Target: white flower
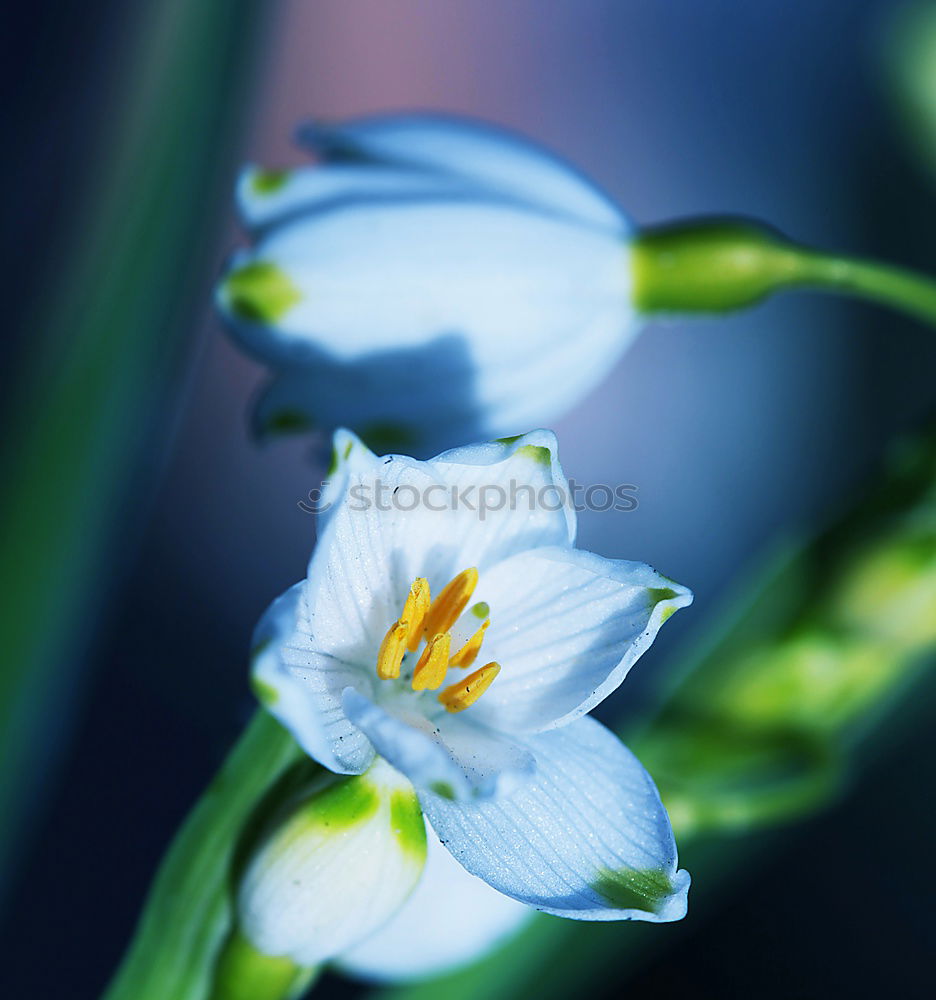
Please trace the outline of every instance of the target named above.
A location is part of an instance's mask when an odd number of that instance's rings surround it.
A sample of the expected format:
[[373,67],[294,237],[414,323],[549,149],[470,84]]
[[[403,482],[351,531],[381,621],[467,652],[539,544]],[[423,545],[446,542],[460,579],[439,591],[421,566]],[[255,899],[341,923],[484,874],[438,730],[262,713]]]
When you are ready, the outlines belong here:
[[309,790],[277,822],[248,865],[238,890],[238,911],[241,930],[256,948],[266,955],[289,957],[297,966],[313,966],[360,942],[396,913],[417,884],[426,860],[426,835],[424,822],[411,784],[380,759],[365,775],[348,778],[325,775],[315,789]]
[[[574,548],[575,517],[570,505],[555,502],[569,490],[556,459],[554,435],[540,431],[511,440],[455,449],[425,463],[398,455],[378,458],[348,431],[337,432],[329,501],[307,577],[275,602],[257,629],[263,652],[255,661],[255,686],[263,702],[313,758],[337,773],[362,774],[379,755],[412,782],[427,818],[447,849],[466,869],[509,897],[546,912],[579,919],[673,921],[685,913],[689,876],[678,869],[672,829],[651,778],[617,738],[585,714],[614,690],[672,612],[690,603],[691,593],[642,564],[609,560]],[[514,489],[515,503],[481,514],[450,498],[477,498],[480,487]]]
[[276,173],[248,167],[238,185],[240,209],[256,243],[235,256],[216,296],[221,311],[239,342],[274,369],[254,419],[260,433],[308,427],[351,426],[370,442],[391,443],[422,455],[461,441],[481,440],[547,422],[574,404],[608,371],[635,332],[635,312],[631,300],[630,227],[618,209],[577,171],[539,147],[505,131],[463,119],[428,116],[380,116],[327,126],[307,126],[298,132],[299,141],[320,156],[318,165]]

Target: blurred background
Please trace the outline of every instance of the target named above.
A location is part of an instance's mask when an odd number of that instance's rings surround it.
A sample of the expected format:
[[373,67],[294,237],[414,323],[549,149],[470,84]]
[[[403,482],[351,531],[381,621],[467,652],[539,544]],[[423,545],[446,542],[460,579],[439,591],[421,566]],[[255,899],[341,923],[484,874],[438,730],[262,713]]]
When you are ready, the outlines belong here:
[[[800,241],[936,271],[931,219],[936,195],[903,130],[884,73],[890,25],[902,4],[873,0],[340,0],[185,4],[91,0],[81,6],[39,3],[20,11],[6,41],[9,247],[5,425],[42,435],[25,394],[37,380],[98,399],[127,368],[127,381],[94,434],[117,443],[70,472],[71,444],[57,436],[62,464],[44,468],[49,525],[81,499],[89,518],[46,577],[22,584],[53,592],[75,569],[78,593],[48,650],[50,702],[32,749],[12,762],[31,823],[13,850],[16,876],[6,892],[0,996],[84,999],[98,995],[128,939],[150,877],[170,837],[252,710],[245,657],[252,626],[269,601],[302,575],[314,538],[313,520],[296,505],[321,478],[305,440],[258,447],[248,438],[247,411],[262,370],[229,343],[211,312],[211,290],[226,255],[244,238],[233,221],[232,183],[244,160],[280,167],[303,162],[289,135],[298,119],[420,107],[464,112],[514,127],[566,156],[601,184],[639,224],[716,211],[759,216]],[[626,482],[640,487],[636,512],[580,514],[580,544],[610,557],[646,560],[696,591],[696,605],[679,615],[602,714],[638,713],[679,651],[691,649],[744,571],[780,539],[813,530],[865,491],[886,442],[933,413],[934,332],[868,306],[797,294],[730,318],[652,324],[598,390],[556,426],[565,472],[581,483]],[[926,726],[893,725],[851,792],[817,818],[785,830],[769,855],[738,884],[719,886],[717,871],[694,870],[696,901],[683,924],[654,927],[641,961],[604,975],[592,992],[728,997],[929,996],[932,955],[933,746]],[[105,328],[113,331],[100,356],[108,388],[96,388],[75,348]],[[26,445],[5,452],[4,481],[34,474],[34,453]],[[122,291],[115,306],[94,311],[85,298],[109,282]],[[360,987],[329,976],[320,995],[357,996]],[[15,628],[18,587],[11,583],[5,614]],[[79,437],[85,412],[80,397],[68,412]]]

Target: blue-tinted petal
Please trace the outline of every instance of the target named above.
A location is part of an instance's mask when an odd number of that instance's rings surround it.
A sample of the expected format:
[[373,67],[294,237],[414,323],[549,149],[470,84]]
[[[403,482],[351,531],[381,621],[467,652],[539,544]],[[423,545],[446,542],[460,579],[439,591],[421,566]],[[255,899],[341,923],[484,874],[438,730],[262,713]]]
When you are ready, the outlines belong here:
[[424,171],[404,168],[391,168],[376,170],[371,166],[356,164],[336,164],[301,167],[272,173],[252,165],[245,168],[238,179],[236,195],[239,212],[244,223],[250,229],[261,229],[302,214],[333,209],[352,201],[394,200],[418,197],[449,197],[455,199],[477,197],[474,188],[458,177],[428,174]]
[[620,741],[599,723],[586,717],[561,729],[533,736],[525,742],[537,760],[537,776],[506,797],[474,802],[453,802],[423,791],[420,796],[424,812],[445,845],[465,868],[505,894],[547,913],[584,920],[636,919],[657,922],[677,920],[686,914],[689,875],[678,869],[676,847],[669,820],[650,776]]
[[660,627],[676,610],[692,602],[691,592],[661,575],[646,564],[609,559],[587,552],[564,547],[531,549],[494,566],[480,578],[475,597],[489,604],[492,624],[485,637],[485,657],[501,663],[501,674],[473,711],[490,726],[508,731],[537,731],[564,725],[591,710],[619,686],[632,666],[653,641]]
[[369,690],[372,679],[358,667],[312,647],[305,602],[307,584],[303,581],[291,588],[271,605],[256,627],[253,640],[252,681],[259,700],[290,732],[308,754],[328,769],[340,773],[362,773],[373,761],[375,754],[370,742],[347,718],[341,706],[341,694],[350,684]]
[[511,131],[470,119],[444,115],[378,115],[335,123],[307,123],[298,130],[298,140],[327,159],[422,168],[426,170],[471,179],[480,190],[497,190],[551,212],[563,213],[586,224],[619,232],[627,226],[621,213],[609,198],[572,166],[550,152]]

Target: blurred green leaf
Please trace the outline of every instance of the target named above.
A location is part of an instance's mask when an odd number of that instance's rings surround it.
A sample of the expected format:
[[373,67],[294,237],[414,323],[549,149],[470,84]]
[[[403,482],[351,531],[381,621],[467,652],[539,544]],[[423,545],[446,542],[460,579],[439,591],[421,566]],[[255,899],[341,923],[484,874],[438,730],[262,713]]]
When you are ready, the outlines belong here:
[[64,736],[94,615],[107,595],[135,517],[131,486],[147,486],[159,451],[157,427],[164,436],[172,422],[160,411],[190,340],[195,309],[210,285],[216,220],[229,191],[228,151],[243,111],[248,56],[257,42],[258,0],[171,1],[142,7],[126,57],[125,86],[104,146],[95,153],[95,189],[88,193],[66,268],[45,291],[30,324],[33,368],[15,381],[22,389],[9,408],[14,418],[3,456],[4,480],[0,506],[0,578],[3,594],[4,663],[0,684],[0,880],[7,869]]
[[929,0],[898,6],[890,23],[885,55],[884,71],[898,121],[911,148],[929,170],[936,171],[936,5]]

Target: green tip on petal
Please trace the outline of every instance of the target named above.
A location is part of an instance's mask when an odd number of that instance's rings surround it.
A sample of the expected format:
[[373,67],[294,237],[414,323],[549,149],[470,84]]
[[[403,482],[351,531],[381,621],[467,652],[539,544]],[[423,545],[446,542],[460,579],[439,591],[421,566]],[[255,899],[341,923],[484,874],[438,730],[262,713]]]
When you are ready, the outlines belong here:
[[337,443],[333,444],[331,455],[328,467],[326,471],[326,479],[331,479],[338,470],[340,462],[348,459],[353,449],[353,441],[348,441],[341,454],[338,451]]
[[264,707],[269,708],[274,705],[279,699],[279,691],[271,685],[264,681],[255,677],[251,679],[251,686],[254,693],[258,700]]
[[260,195],[267,195],[275,193],[285,186],[290,176],[290,171],[285,169],[260,169],[253,173],[250,180],[250,186],[253,193]]
[[[649,588],[648,593],[650,609],[655,608],[657,604],[677,598],[678,594],[673,590],[669,588]],[[678,609],[675,605],[663,609],[661,623],[665,623]]]
[[430,785],[431,791],[443,798],[448,800],[452,800],[456,799],[454,787],[449,783],[444,781],[436,781]]
[[486,602],[477,602],[470,610],[471,614],[472,614],[479,619],[483,620],[489,617],[490,611],[490,605]]
[[262,323],[275,323],[302,299],[302,294],[285,273],[273,263],[266,261],[256,261],[232,271],[222,284],[222,293],[232,314],[246,321]]
[[590,886],[612,907],[621,910],[634,909],[652,913],[658,913],[662,904],[671,894],[673,890],[669,875],[658,869],[638,870],[626,868],[615,870],[606,868]]
[[426,835],[425,824],[417,797],[411,791],[397,790],[391,794],[391,827],[402,850],[418,859],[424,859],[426,852]]
[[550,450],[544,446],[532,445],[524,445],[517,450],[516,454],[521,455],[533,461],[534,463],[549,467],[552,461],[552,456]]
[[[522,446],[516,450],[514,454],[526,457],[539,464],[549,467],[552,462],[552,455],[549,449],[546,447],[538,445],[529,444]],[[525,435],[516,435],[495,439],[495,443],[503,444],[508,446],[513,444],[522,439]]]
[[318,827],[327,829],[330,834],[348,829],[371,818],[380,806],[380,796],[378,790],[371,782],[362,777],[353,777],[340,780],[334,785],[313,798],[303,810],[305,820]]

